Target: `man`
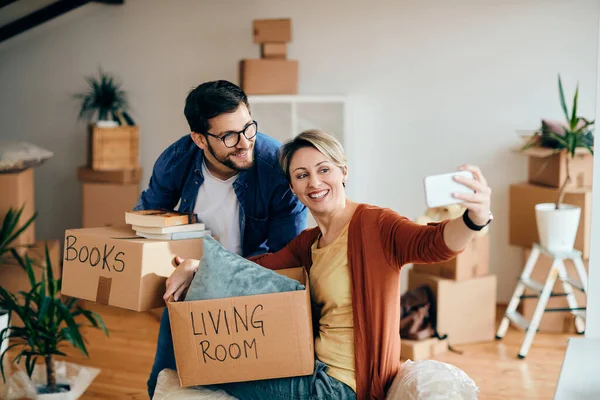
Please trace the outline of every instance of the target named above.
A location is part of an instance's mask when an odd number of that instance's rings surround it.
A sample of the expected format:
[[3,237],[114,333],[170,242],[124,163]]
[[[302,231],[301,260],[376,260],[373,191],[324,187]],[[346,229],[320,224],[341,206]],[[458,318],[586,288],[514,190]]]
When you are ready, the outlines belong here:
[[[241,88],[229,82],[221,80],[203,83],[190,92],[186,100],[184,112],[192,133],[181,138],[166,149],[159,157],[155,164],[148,189],[143,192],[135,209],[174,209],[179,202],[179,211],[196,213],[213,235],[217,235],[225,248],[244,257],[280,250],[306,227],[307,210],[291,191],[279,164],[277,154],[281,143],[258,132],[257,122],[252,120],[247,97]],[[148,383],[148,392],[152,399],[158,375],[163,368],[176,369],[169,319],[166,308],[162,316],[155,360]]]

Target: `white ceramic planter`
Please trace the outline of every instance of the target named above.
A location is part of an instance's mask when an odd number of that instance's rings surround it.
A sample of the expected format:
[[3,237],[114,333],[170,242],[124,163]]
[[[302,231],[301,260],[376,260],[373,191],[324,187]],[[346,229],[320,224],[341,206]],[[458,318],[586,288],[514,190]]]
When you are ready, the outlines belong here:
[[99,120],[96,122],[96,126],[100,128],[107,128],[118,127],[119,125],[120,124],[116,121],[110,120]]
[[554,203],[540,203],[535,206],[536,218],[537,226],[541,245],[551,251],[558,252],[567,252],[573,250],[580,219],[581,209],[575,205],[561,204],[557,210]]

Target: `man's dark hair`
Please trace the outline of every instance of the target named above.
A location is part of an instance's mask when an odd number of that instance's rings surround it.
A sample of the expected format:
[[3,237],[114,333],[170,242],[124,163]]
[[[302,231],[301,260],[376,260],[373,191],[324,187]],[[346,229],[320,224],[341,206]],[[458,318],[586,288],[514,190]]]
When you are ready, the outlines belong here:
[[226,80],[219,80],[206,82],[191,90],[186,99],[184,113],[192,132],[204,134],[209,131],[210,127],[208,120],[221,114],[234,112],[242,103],[249,109],[247,96],[240,87]]

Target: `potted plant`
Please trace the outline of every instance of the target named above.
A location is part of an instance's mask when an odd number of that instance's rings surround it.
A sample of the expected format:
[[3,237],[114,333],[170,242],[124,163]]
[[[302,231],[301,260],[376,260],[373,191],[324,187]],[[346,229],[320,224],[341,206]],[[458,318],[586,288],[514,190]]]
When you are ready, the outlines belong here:
[[26,272],[31,286],[30,290],[15,295],[0,287],[0,307],[8,310],[21,319],[22,325],[13,325],[0,331],[0,338],[10,338],[12,343],[0,355],[0,368],[5,382],[4,358],[11,352],[17,352],[14,359],[19,365],[24,357],[26,374],[31,378],[36,368],[36,362],[39,358],[44,359],[46,384],[37,387],[37,393],[63,393],[73,389],[70,385],[58,380],[54,355],[64,356],[61,345],[66,342],[71,344],[88,357],[86,345],[80,329],[83,325],[80,320],[88,321],[91,326],[103,330],[108,336],[108,332],[101,317],[97,314],[78,305],[75,298],[65,299],[60,294],[62,280],[54,277],[47,244],[45,251],[45,269],[40,280],[36,278],[32,261],[26,254],[24,259],[16,251],[12,251],[13,255]]
[[578,99],[578,84],[575,92],[571,113],[568,109],[565,100],[562,82],[559,74],[558,80],[559,96],[562,109],[566,118],[564,123],[546,120],[542,120],[542,126],[521,149],[526,150],[535,146],[550,148],[557,152],[566,152],[566,175],[560,187],[554,203],[540,203],[535,207],[538,230],[541,245],[552,251],[569,251],[573,249],[579,223],[581,211],[579,207],[563,203],[566,186],[571,182],[570,167],[571,160],[575,157],[576,151],[583,150],[593,155],[593,131],[594,121],[590,121],[577,115]]
[[117,81],[112,75],[105,73],[100,67],[98,79],[92,76],[85,77],[85,79],[89,86],[88,90],[74,95],[74,98],[81,101],[81,106],[79,114],[79,119],[86,119],[91,122],[97,116],[96,126],[111,127],[122,125],[135,125],[128,112],[129,106],[126,96],[125,91],[121,89],[122,84]]
[[88,160],[87,164],[89,168],[99,171],[132,170],[139,168],[139,129],[128,113],[129,105],[125,92],[122,88],[122,84],[113,76],[105,72],[100,68],[98,77],[90,76],[85,78],[89,87],[87,91],[75,94],[74,98],[82,101],[79,113],[79,119],[88,120]]
[[[22,232],[26,230],[36,217],[38,213],[36,213],[21,226],[17,227],[24,208],[24,205],[21,208],[15,211],[11,207],[6,214],[0,227],[0,261],[9,253],[16,250],[11,246],[14,241]],[[3,330],[8,328],[10,317],[10,310],[0,307],[0,332]],[[8,339],[3,339],[0,335],[0,354],[8,347]]]

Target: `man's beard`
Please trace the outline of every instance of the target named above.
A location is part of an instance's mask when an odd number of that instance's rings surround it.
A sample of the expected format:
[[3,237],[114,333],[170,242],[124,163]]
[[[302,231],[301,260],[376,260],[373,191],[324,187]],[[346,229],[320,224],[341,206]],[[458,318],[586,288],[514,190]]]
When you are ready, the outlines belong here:
[[229,154],[223,158],[219,157],[216,153],[212,147],[212,145],[208,141],[208,149],[211,154],[217,161],[233,170],[238,171],[244,171],[250,169],[253,165],[254,161],[253,154],[253,147],[249,148],[247,151],[252,154],[252,157],[250,163],[241,167],[235,164],[230,158],[230,154]]

